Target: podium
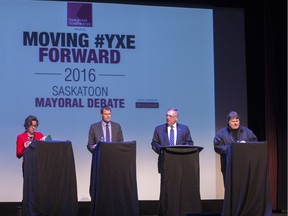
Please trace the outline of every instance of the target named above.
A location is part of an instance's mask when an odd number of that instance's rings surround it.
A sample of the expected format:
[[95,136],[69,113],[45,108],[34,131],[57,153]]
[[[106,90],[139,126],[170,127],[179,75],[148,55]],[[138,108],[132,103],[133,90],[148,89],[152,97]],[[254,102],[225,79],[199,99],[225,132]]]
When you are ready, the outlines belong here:
[[267,142],[251,142],[249,143],[232,143],[227,150],[226,175],[225,192],[223,210],[223,216],[245,215],[262,216],[272,216],[272,208],[270,198],[268,175]]
[[91,202],[91,207],[90,216],[112,216],[116,215],[135,216],[140,215],[139,210],[137,186],[136,175],[136,141],[132,141],[130,142],[123,142],[119,143],[113,142],[105,143],[107,142],[101,142],[97,144],[96,148],[93,152],[91,168],[90,190]]
[[159,159],[159,167],[161,175],[160,197],[159,216],[180,216],[184,215],[188,213],[199,212],[202,210],[201,203],[200,191],[199,168],[199,153],[204,147],[190,146],[172,146],[170,147],[163,147],[160,152]]
[[45,215],[49,216],[60,215],[64,215],[77,216],[78,212],[78,204],[77,191],[75,167],[72,145],[70,141],[33,141],[30,145],[24,152],[24,173],[23,196],[23,215],[27,216],[36,215]]

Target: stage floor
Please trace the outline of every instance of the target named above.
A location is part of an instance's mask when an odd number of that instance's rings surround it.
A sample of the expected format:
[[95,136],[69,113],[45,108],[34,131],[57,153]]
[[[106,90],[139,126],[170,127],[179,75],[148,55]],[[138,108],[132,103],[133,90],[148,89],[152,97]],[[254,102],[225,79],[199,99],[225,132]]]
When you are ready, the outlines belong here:
[[[202,205],[203,213],[197,214],[197,216],[199,215],[208,216],[217,216],[221,215],[223,200],[202,200]],[[158,202],[159,201],[139,201],[140,212],[140,216],[157,216]],[[0,202],[0,215],[7,216],[17,216],[17,207],[21,203],[13,202]],[[89,216],[90,208],[90,202],[79,202],[78,205],[78,216]],[[285,216],[287,215],[287,211],[273,211],[273,212],[272,216]],[[193,216],[196,216],[196,214],[193,214]]]

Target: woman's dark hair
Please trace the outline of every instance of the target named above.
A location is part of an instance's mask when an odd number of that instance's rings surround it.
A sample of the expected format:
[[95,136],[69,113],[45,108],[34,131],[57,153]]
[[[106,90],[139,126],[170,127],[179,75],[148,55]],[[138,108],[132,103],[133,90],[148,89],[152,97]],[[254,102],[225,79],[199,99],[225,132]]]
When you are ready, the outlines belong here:
[[29,115],[25,120],[24,124],[24,128],[27,130],[30,125],[32,125],[32,121],[36,121],[37,128],[39,123],[37,117],[33,116],[34,115]]

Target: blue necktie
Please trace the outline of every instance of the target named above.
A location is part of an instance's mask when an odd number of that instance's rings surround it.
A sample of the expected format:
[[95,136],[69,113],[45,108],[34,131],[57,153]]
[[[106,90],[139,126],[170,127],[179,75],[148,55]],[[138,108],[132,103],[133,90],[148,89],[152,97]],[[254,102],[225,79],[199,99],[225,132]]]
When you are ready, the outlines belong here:
[[170,145],[173,146],[174,144],[174,133],[173,126],[171,126],[170,135]]
[[109,124],[106,124],[106,142],[110,142],[110,135],[109,128]]

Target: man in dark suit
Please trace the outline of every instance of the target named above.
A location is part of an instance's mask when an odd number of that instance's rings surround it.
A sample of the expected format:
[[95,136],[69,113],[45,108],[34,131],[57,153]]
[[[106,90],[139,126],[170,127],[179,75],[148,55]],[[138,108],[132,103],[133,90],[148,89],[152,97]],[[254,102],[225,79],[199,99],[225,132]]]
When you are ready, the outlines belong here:
[[[158,213],[158,215],[164,216],[171,215],[183,215],[183,213],[191,211],[190,205],[197,213],[200,208],[198,203],[200,203],[200,193],[197,188],[197,181],[198,183],[197,175],[193,175],[193,167],[197,167],[193,158],[193,163],[191,167],[190,166],[191,159],[187,160],[186,154],[182,154],[180,150],[176,148],[174,153],[165,154],[165,152],[161,152],[161,147],[168,147],[184,145],[193,146],[193,141],[191,137],[189,128],[185,125],[177,123],[179,115],[178,110],[174,108],[169,108],[166,113],[166,123],[158,126],[155,128],[153,138],[151,144],[154,151],[159,154],[158,161],[158,171],[161,175],[160,194]],[[171,158],[177,158],[177,160],[171,160]],[[185,203],[181,202],[185,199]],[[185,165],[189,162],[188,166]]]
[[[90,178],[90,187],[89,189],[91,200],[90,216],[95,215],[96,209],[100,204],[96,203],[100,200],[106,199],[106,195],[104,193],[105,197],[104,199],[101,192],[99,191],[103,191],[104,183],[98,179],[101,179],[100,176],[105,176],[105,174],[99,171],[97,167],[98,167],[100,159],[97,148],[101,146],[95,147],[101,142],[112,142],[114,143],[119,142],[123,142],[124,140],[121,127],[118,123],[111,121],[111,115],[112,111],[109,106],[105,106],[101,108],[100,112],[102,120],[99,122],[90,125],[88,140],[87,148],[92,154],[92,158]],[[102,199],[98,198],[100,193]]]
[[89,132],[88,143],[87,147],[90,152],[92,152],[100,141],[111,142],[123,142],[124,140],[122,130],[120,124],[119,124],[115,122],[111,121],[111,115],[112,111],[110,107],[108,106],[103,106],[100,111],[102,120],[100,122],[92,124],[90,127]]
[[166,124],[164,124],[160,125],[155,128],[153,137],[151,145],[152,145],[152,149],[157,153],[159,154],[160,152],[160,148],[163,147],[171,146],[176,145],[192,145],[194,144],[190,134],[190,131],[187,125],[179,124],[177,123],[179,114],[177,109],[175,108],[169,108],[166,114]]

